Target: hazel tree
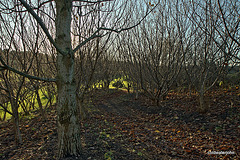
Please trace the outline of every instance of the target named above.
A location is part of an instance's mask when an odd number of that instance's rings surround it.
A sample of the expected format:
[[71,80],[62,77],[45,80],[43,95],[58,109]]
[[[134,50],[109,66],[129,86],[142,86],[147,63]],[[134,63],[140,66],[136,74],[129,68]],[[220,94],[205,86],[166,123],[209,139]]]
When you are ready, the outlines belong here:
[[[17,7],[26,8],[19,13],[22,14],[27,14],[34,18],[34,23],[40,26],[42,32],[47,38],[44,40],[53,47],[56,53],[56,67],[57,69],[55,78],[47,78],[35,76],[28,73],[22,72],[8,65],[1,56],[0,59],[0,65],[4,70],[8,70],[30,79],[56,83],[57,87],[57,117],[58,139],[58,158],[70,156],[77,156],[81,154],[81,143],[79,119],[76,97],[77,84],[75,74],[75,59],[76,55],[81,48],[97,38],[103,38],[113,33],[119,33],[123,31],[129,30],[137,26],[149,15],[152,10],[146,12],[140,13],[141,17],[135,21],[130,21],[133,15],[132,13],[137,13],[138,2],[126,0],[57,0],[31,0],[27,1],[22,0],[1,1],[1,15],[8,16],[17,13]],[[78,35],[74,34],[72,25],[74,19],[82,19],[83,16],[87,17],[83,23],[89,24],[87,30],[81,30],[81,26]],[[105,20],[100,24],[97,23],[98,19],[95,19],[88,15],[97,9],[101,13],[100,16],[106,13]],[[74,36],[81,37],[78,42],[74,44],[72,40]],[[31,31],[23,30],[28,34],[32,34]],[[13,39],[20,35],[14,35]],[[11,46],[11,40],[7,46]],[[8,14],[4,12],[8,10]],[[53,26],[53,28],[49,28],[49,26]],[[40,13],[44,16],[39,16]],[[141,3],[145,3],[142,0]],[[102,8],[96,6],[102,6]],[[46,21],[47,18],[49,22]]]

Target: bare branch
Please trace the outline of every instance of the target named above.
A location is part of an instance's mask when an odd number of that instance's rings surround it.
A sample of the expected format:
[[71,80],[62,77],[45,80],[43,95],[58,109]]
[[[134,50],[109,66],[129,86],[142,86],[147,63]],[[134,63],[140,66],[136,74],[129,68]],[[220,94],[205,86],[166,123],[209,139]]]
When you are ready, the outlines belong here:
[[0,57],[0,61],[3,65],[4,67],[2,68],[6,68],[8,70],[20,75],[30,79],[38,80],[48,82],[56,82],[56,79],[46,78],[42,78],[30,75],[26,73],[21,72],[7,65],[3,60],[1,56]]
[[0,86],[0,89],[5,91],[6,92],[10,92],[8,90]]
[[96,34],[101,30],[97,30],[93,35],[86,39],[73,50],[73,53],[77,52],[81,47],[85,45],[85,44],[93,39],[97,38],[98,37],[104,37]]
[[82,0],[74,0],[72,1],[79,2],[92,3],[98,3],[105,2],[114,1],[112,0],[100,0],[96,1]]
[[11,115],[13,115],[13,113],[9,111],[6,107],[1,104],[0,105],[4,110],[6,112],[10,114]]
[[43,2],[37,7],[39,8],[44,5],[53,1],[55,0],[49,0],[44,2]]
[[40,17],[36,14],[32,8],[27,4],[25,0],[19,0],[22,4],[29,12],[35,19],[39,24],[48,38],[50,42],[51,42],[58,52],[62,54],[63,55],[67,55],[67,53],[66,53],[61,49],[60,48],[56,43],[50,34],[47,28]]
[[[128,30],[132,29],[136,27],[141,24],[142,21],[157,7],[159,3],[158,3],[147,13],[146,14],[138,23],[132,26],[127,28],[123,28],[118,30],[117,29],[107,28],[101,27],[96,31],[88,38],[76,47],[73,51],[73,53],[77,52],[78,50],[88,42],[95,38],[100,37],[104,37],[96,34],[102,30],[113,32],[118,33]],[[108,0],[110,1],[112,0]]]
[[[236,43],[240,46],[240,42],[237,41],[231,34],[227,26],[225,17],[224,16],[222,8],[220,4],[219,0],[218,0],[218,4],[220,12],[222,16],[222,21],[223,19],[224,26],[230,38]],[[237,24],[239,24],[240,20],[240,16],[239,15],[238,22]],[[237,27],[239,25],[235,26]]]
[[0,71],[6,70],[6,67],[2,66],[0,66]]

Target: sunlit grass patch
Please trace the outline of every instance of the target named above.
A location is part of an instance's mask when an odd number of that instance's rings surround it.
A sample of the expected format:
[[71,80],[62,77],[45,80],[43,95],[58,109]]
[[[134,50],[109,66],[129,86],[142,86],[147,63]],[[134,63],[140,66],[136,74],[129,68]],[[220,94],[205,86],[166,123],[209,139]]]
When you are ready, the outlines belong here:
[[[37,101],[36,94],[31,91],[31,92],[28,93],[30,94],[25,97],[30,98],[26,100],[34,101],[34,108],[33,110],[29,110],[29,112],[35,111],[39,109],[39,106]],[[48,99],[45,95],[47,95],[47,93],[45,90],[44,94],[41,89],[37,92],[39,92],[39,97],[40,95],[41,102],[43,106],[46,106],[49,100]],[[24,113],[24,111],[22,107],[20,106],[23,105],[29,109],[31,107],[32,107],[30,103],[29,105],[29,101],[24,100],[22,103],[24,104],[19,104],[18,113],[19,111],[20,115]],[[12,111],[10,102],[5,103],[7,104],[3,104],[11,113]],[[1,119],[5,118],[4,117],[5,112],[1,107],[0,114]],[[7,113],[6,112],[5,119],[6,120],[7,120],[11,118],[12,116],[11,114]],[[53,95],[52,104],[55,104],[56,102],[56,95]]]

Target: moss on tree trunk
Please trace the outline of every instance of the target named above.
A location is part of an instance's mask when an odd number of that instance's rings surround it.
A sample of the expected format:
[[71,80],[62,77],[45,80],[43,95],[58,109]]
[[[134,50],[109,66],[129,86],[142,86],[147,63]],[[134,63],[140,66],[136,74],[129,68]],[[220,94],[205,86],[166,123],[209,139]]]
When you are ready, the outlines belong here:
[[71,0],[65,1],[67,0],[56,0],[56,12],[57,10],[56,19],[56,42],[58,46],[60,46],[64,53],[57,53],[57,91],[58,95],[57,100],[58,107],[57,105],[58,120],[57,118],[58,136],[58,158],[66,157],[71,156],[76,156],[81,154],[81,143],[80,134],[79,113],[76,102],[77,102],[76,95],[76,84],[74,74],[74,55],[72,50],[70,30],[71,22],[72,2]]

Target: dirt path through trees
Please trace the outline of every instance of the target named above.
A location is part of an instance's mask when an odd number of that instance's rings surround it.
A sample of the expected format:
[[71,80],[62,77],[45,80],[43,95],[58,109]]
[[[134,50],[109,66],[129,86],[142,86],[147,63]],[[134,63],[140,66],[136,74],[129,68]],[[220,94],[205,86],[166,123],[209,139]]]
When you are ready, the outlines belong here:
[[[108,159],[121,160],[127,160],[178,159],[182,160],[189,159],[211,159],[215,160],[220,159],[239,159],[240,147],[240,130],[239,126],[240,118],[240,110],[238,106],[229,107],[226,94],[225,97],[217,96],[210,113],[206,114],[199,114],[195,111],[196,97],[177,96],[169,94],[166,101],[161,102],[161,106],[154,106],[145,98],[140,95],[139,100],[134,100],[134,94],[129,94],[123,91],[112,90],[108,91],[99,90],[94,95],[88,104],[89,116],[85,119],[81,121],[81,133],[83,153],[78,159],[83,160],[104,160]],[[44,122],[39,115],[28,117],[21,119],[21,128],[24,144],[20,147],[14,146],[14,136],[12,132],[11,122],[1,122],[0,143],[0,159],[56,159],[57,145],[56,116],[56,109],[53,107],[47,111],[47,118]],[[227,152],[232,154],[207,154],[212,151],[219,152]],[[77,159],[74,157],[67,160]]]
[[[99,111],[96,116],[100,134],[102,133],[106,134],[105,140],[114,144],[110,148],[113,158],[120,159],[186,159],[217,159],[231,156],[233,159],[237,158],[239,151],[239,134],[237,126],[238,122],[238,119],[226,123],[232,123],[231,127],[222,127],[226,121],[226,117],[237,118],[238,116],[230,115],[227,109],[220,112],[210,113],[207,115],[201,115],[194,111],[194,105],[196,102],[192,99],[174,99],[162,102],[162,106],[152,106],[147,104],[146,99],[135,100],[133,94],[129,94],[123,91],[119,91],[96,98],[95,106]],[[230,155],[211,155],[207,153],[210,151],[231,151],[236,154]],[[114,151],[114,147],[117,143],[123,150]],[[126,153],[121,155],[124,149]],[[108,137],[112,137],[112,139],[106,138]]]

